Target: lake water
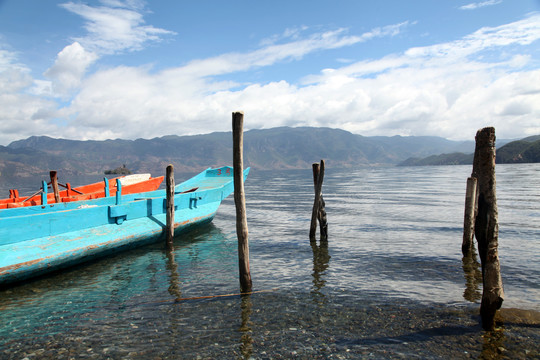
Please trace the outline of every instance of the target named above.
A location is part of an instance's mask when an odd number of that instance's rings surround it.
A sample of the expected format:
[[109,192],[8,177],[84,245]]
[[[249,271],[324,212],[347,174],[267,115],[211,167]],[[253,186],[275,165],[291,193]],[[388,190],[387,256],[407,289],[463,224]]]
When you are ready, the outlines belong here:
[[[480,325],[481,274],[477,258],[462,258],[461,247],[466,180],[472,169],[468,166],[359,168],[352,170],[327,169],[323,189],[329,226],[329,244],[309,244],[309,231],[313,192],[311,169],[284,171],[252,171],[245,185],[249,231],[251,272],[255,293],[249,296],[239,296],[235,211],[232,196],[225,200],[212,224],[175,238],[174,260],[160,243],[143,247],[18,286],[0,291],[0,359],[82,358],[111,359],[341,359],[376,358],[540,358],[540,164],[517,165],[497,165],[497,191],[499,215],[499,251],[505,296],[498,330],[484,333]],[[5,180],[0,186],[2,197],[13,184]]]

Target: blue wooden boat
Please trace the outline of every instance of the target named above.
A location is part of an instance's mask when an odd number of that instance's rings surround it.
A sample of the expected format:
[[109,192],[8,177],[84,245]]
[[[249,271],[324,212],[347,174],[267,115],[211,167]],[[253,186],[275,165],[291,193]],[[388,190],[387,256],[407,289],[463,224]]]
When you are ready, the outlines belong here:
[[[83,201],[51,204],[0,210],[0,286],[20,281],[83,262],[121,250],[164,239],[164,228],[166,224],[166,189],[135,194],[121,195],[121,181],[115,196]],[[234,191],[232,166],[204,170],[193,178],[175,186],[175,235],[192,227],[212,221],[223,199]],[[249,168],[244,171],[245,179],[249,172]]]

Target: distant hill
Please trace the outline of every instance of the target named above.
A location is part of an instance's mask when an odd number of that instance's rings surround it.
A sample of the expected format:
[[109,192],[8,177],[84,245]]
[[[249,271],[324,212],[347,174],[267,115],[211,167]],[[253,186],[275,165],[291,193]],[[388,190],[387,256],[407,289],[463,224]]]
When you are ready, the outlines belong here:
[[424,158],[410,158],[404,161],[399,164],[401,166],[421,166],[452,165],[468,165],[473,163],[474,154],[466,154],[457,152],[459,153],[444,154],[438,155],[434,155]]
[[84,169],[73,169],[74,162],[67,158],[48,153],[28,147],[19,148],[15,148],[0,146],[0,175],[25,176],[32,176],[36,174],[48,173],[48,169],[62,169],[69,173],[79,173]]
[[[540,135],[525,138],[520,140],[508,142],[496,150],[496,163],[500,164],[509,163],[535,163],[540,162]],[[474,153],[467,154],[459,153],[442,154],[421,158],[412,157],[400,163],[399,166],[418,166],[441,165],[468,165],[473,163]]]
[[[105,170],[112,169],[124,165],[133,172],[148,172],[156,175],[164,173],[166,166],[171,162],[177,172],[194,172],[210,166],[219,166],[232,163],[232,132],[217,132],[209,134],[190,136],[177,136],[173,135],[150,139],[125,140],[85,141],[58,139],[42,136],[35,136],[22,140],[14,141],[6,147],[0,147],[0,173],[4,175],[25,176],[47,174],[49,170],[62,171],[65,175],[74,174],[103,174]],[[437,137],[366,137],[337,129],[302,127],[296,128],[280,127],[271,129],[246,131],[244,135],[244,165],[259,169],[310,168],[312,163],[324,158],[328,167],[350,167],[368,165],[395,165],[410,157],[421,157],[448,152],[474,152],[474,141],[456,142]]]
[[496,163],[535,163],[540,162],[540,135],[525,138],[521,140],[510,142],[496,151]]

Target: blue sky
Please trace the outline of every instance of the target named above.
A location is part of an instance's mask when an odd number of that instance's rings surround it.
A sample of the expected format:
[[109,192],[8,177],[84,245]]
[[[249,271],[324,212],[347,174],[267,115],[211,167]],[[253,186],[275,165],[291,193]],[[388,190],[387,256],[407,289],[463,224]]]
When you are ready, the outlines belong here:
[[97,0],[85,1],[0,0],[0,146],[35,134],[72,139],[149,138],[171,134],[188,135],[230,130],[232,111],[245,111],[245,130],[281,126],[321,126],[339,128],[363,135],[435,135],[457,140],[473,140],[477,129],[494,125],[499,138],[519,138],[540,133],[540,0],[395,0],[273,1],[269,2],[247,1]]

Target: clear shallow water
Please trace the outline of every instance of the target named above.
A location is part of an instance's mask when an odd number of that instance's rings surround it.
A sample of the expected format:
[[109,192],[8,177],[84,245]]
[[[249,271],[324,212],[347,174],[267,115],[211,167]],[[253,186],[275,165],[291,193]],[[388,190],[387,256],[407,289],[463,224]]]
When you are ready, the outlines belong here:
[[[140,248],[0,292],[0,358],[172,358],[418,358],[539,357],[540,336],[540,164],[497,165],[497,188],[499,215],[499,249],[505,294],[503,324],[499,332],[485,333],[480,329],[478,313],[481,288],[478,262],[462,258],[461,249],[465,185],[471,166],[381,168],[346,170],[327,169],[323,189],[329,224],[329,245],[310,244],[308,236],[313,196],[312,170],[279,172],[252,171],[246,185],[251,269],[255,292],[252,296],[199,297],[239,293],[233,197],[226,198],[212,224],[175,239],[174,261],[159,244]],[[12,185],[2,182],[1,195]]]

